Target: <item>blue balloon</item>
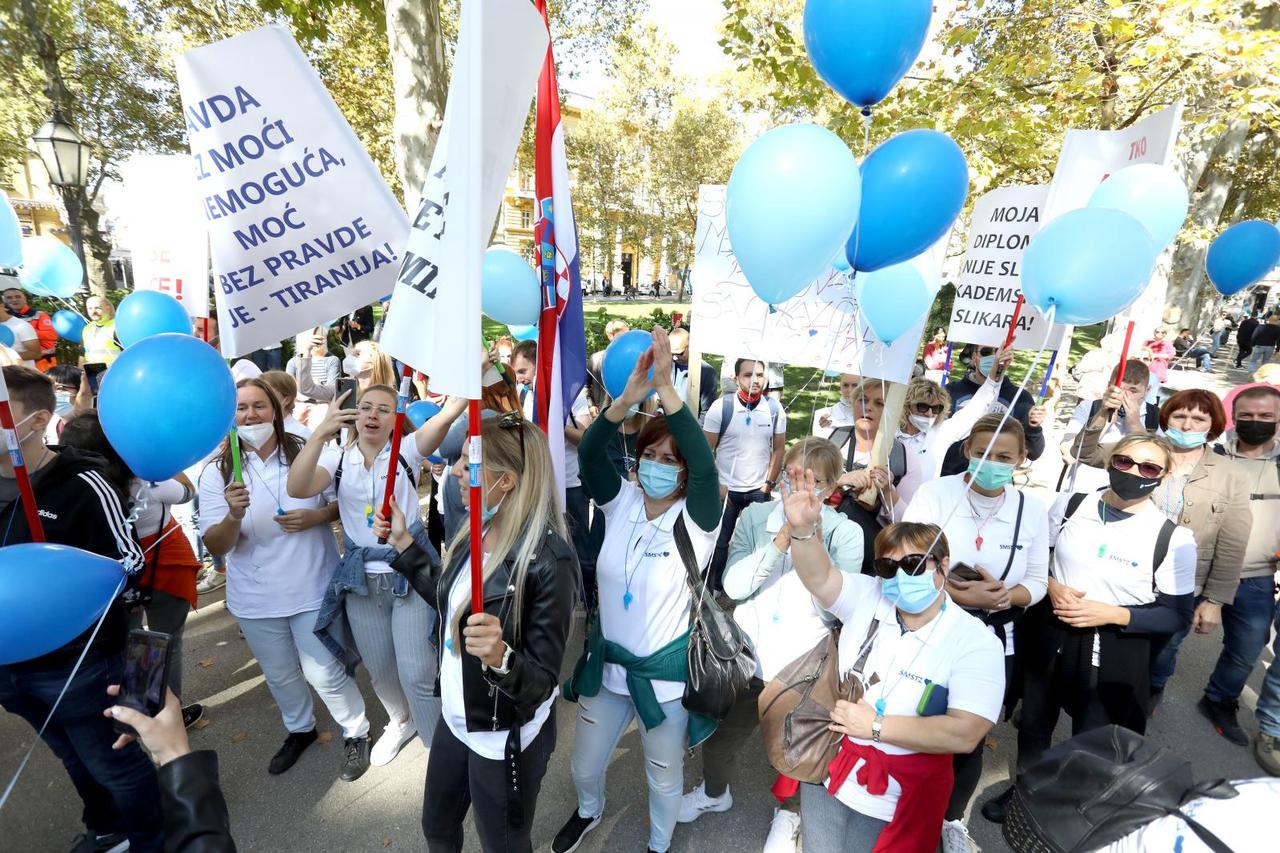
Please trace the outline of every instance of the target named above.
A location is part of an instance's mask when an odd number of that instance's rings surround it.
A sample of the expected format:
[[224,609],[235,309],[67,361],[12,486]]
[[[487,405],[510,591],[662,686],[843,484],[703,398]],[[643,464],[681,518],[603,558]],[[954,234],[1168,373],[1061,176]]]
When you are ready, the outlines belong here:
[[869,154],[862,165],[863,194],[858,226],[846,244],[846,255],[855,270],[872,271],[908,260],[920,254],[948,233],[963,206],[967,195],[969,180],[966,160],[958,145],[946,134],[926,129],[917,129],[894,136],[878,146]]
[[8,665],[33,659],[58,649],[94,625],[115,597],[125,575],[121,562],[73,547],[49,543],[21,543],[0,548],[0,665]]
[[504,247],[491,247],[484,253],[482,275],[482,310],[487,316],[500,323],[525,326],[537,324],[542,307],[542,296],[538,275],[528,263],[516,252]]
[[850,272],[852,268],[847,258],[846,252],[844,246],[831,261],[833,268],[840,272]]
[[429,401],[420,400],[409,404],[406,410],[406,416],[413,425],[415,429],[420,428],[428,420],[441,411],[441,407],[434,403]]
[[731,174],[726,193],[726,222],[734,255],[754,293],[771,305],[786,301],[828,270],[832,258],[850,235],[858,216],[860,182],[856,160],[843,141],[829,130],[812,124],[793,124],[773,129],[755,141],[740,157]]
[[1224,296],[1231,296],[1265,277],[1280,260],[1280,228],[1262,220],[1247,220],[1229,227],[1213,241],[1206,256],[1206,271],[1214,287]]
[[919,270],[912,263],[902,263],[867,273],[859,273],[854,280],[859,311],[877,337],[885,344],[892,344],[897,338],[917,325],[930,309],[934,296]]
[[1189,196],[1184,181],[1172,167],[1148,163],[1141,163],[1126,167],[1111,175],[1095,190],[1088,203],[1089,207],[1114,209],[1130,214],[1146,227],[1158,250],[1163,250],[1172,242],[1185,221],[1189,207]]
[[11,348],[15,342],[15,337],[13,331],[6,326],[0,325],[0,344]]
[[64,309],[55,312],[51,319],[55,330],[59,336],[71,342],[81,343],[83,329],[87,323],[85,318],[76,312],[71,310]]
[[915,62],[924,44],[932,12],[932,0],[806,0],[803,16],[804,41],[812,65],[822,79],[847,101],[857,106],[868,107],[882,100],[902,78]]
[[6,195],[0,191],[0,267],[18,267],[22,265],[23,261],[21,237],[21,230],[15,213]]
[[617,337],[609,345],[605,351],[601,370],[603,383],[608,394],[615,398],[621,396],[640,356],[652,347],[652,336],[650,332],[642,330],[631,330]]
[[51,236],[42,235],[24,239],[22,243],[24,274],[21,279],[28,284],[35,283],[40,289],[27,288],[42,295],[50,295],[68,299],[82,289],[84,275],[83,265],[77,255],[70,247]]
[[146,290],[137,290],[124,298],[117,307],[115,322],[117,335],[123,347],[127,348],[146,338],[160,334],[173,333],[190,335],[192,331],[191,319],[186,310],[174,297],[160,291]]
[[1129,214],[1111,209],[1086,207],[1071,211],[1052,220],[1031,239],[1022,261],[1021,286],[1026,300],[1043,312],[1055,307],[1054,322],[1087,325],[1113,317],[1135,300],[1147,285],[1153,270],[1158,251],[1145,227]]
[[233,422],[236,406],[235,382],[222,356],[206,343],[188,334],[167,333],[148,337],[127,348],[103,375],[98,402],[101,424],[108,439],[138,478],[150,481],[166,480],[209,455],[226,435]]
[[537,325],[508,325],[508,331],[515,339],[520,341],[537,340],[539,335],[539,329]]

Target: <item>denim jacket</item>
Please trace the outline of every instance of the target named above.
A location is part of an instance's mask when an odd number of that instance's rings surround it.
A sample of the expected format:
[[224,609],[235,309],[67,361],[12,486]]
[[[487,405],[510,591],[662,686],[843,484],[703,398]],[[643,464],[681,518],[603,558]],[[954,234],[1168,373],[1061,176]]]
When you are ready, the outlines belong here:
[[[314,632],[325,646],[344,667],[350,676],[362,661],[347,623],[344,602],[346,594],[368,595],[365,568],[367,562],[390,562],[398,556],[396,549],[390,545],[365,547],[357,546],[344,532],[343,537],[343,554],[328,584],[318,614]],[[417,543],[430,554],[435,553],[420,522],[415,522],[409,531]],[[409,593],[409,583],[403,575],[392,572],[391,577],[393,596],[402,597]]]

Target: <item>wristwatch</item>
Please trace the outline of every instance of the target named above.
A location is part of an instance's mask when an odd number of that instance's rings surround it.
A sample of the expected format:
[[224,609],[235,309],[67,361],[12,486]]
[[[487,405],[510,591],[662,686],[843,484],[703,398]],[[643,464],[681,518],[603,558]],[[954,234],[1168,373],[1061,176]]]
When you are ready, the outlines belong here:
[[508,674],[510,670],[510,660],[513,650],[509,645],[505,645],[505,649],[500,664],[495,667],[484,666],[496,675],[500,676],[504,676]]
[[777,480],[767,480],[765,485],[770,491],[776,488],[777,484]]
[[884,718],[883,714],[877,714],[871,724],[871,728],[872,740],[877,743],[881,742],[881,734]]

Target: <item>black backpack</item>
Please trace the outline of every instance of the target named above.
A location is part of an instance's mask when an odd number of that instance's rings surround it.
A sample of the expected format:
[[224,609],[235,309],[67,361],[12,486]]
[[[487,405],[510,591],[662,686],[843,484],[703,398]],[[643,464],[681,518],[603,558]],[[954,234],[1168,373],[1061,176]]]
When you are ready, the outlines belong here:
[[1195,784],[1190,764],[1171,751],[1128,729],[1112,725],[1082,733],[1047,751],[1039,761],[1018,776],[1003,831],[1004,839],[1016,853],[1072,853],[1096,850],[1113,843],[1154,820],[1177,814],[1206,846],[1217,853],[1233,853],[1230,847],[1199,823],[1181,812],[1181,805],[1205,796],[1221,799],[1237,796],[1237,790],[1224,780]]

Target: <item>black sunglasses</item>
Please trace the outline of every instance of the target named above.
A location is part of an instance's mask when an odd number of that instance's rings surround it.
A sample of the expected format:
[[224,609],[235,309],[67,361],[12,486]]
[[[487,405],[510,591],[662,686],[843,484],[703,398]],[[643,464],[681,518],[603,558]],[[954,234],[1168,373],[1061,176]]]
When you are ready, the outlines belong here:
[[1154,463],[1144,462],[1140,463],[1127,455],[1115,454],[1111,458],[1111,465],[1119,471],[1127,472],[1136,466],[1139,476],[1148,479],[1157,479],[1163,474],[1165,469],[1161,466]]
[[932,405],[922,402],[916,402],[914,406],[915,413],[919,415],[931,415],[935,417],[943,413],[944,405]]
[[498,426],[502,429],[518,429],[519,433],[521,464],[522,469],[525,461],[525,429],[526,421],[522,412],[506,412],[498,417]]
[[928,561],[934,558],[926,554],[911,554],[898,559],[880,557],[873,560],[874,574],[883,579],[893,578],[899,570],[905,571],[908,576],[918,576],[928,571]]
[[995,355],[996,349],[992,347],[983,347],[978,349],[978,354],[981,356],[986,356]]

